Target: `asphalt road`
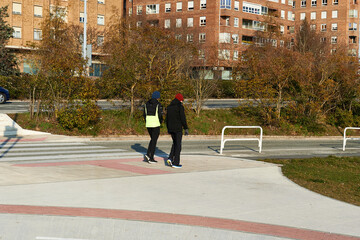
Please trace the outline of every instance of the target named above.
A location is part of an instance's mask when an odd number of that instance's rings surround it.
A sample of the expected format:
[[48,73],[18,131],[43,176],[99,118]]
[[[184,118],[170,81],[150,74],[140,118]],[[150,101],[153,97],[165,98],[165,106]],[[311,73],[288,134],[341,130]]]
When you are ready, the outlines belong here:
[[[262,151],[260,154],[257,141],[234,141],[225,143],[222,156],[250,159],[256,160],[270,158],[298,158],[325,157],[330,155],[337,156],[360,156],[360,141],[348,141],[345,152],[342,149],[343,143],[342,136],[337,137],[325,138],[286,138],[264,137]],[[195,137],[187,137],[183,136],[182,154],[187,155],[197,154],[204,155],[214,155],[219,156],[220,150],[221,138],[216,139],[203,139]],[[141,139],[128,141],[124,140],[120,141],[115,140],[90,142],[89,144],[100,145],[110,148],[117,148],[140,153],[145,153],[149,142],[142,137]],[[159,139],[156,154],[166,158],[171,148],[171,140],[163,140]]]
[[[26,101],[13,100],[1,105],[0,106],[0,113],[19,113],[28,112],[29,110],[29,103],[30,102]],[[244,100],[234,99],[210,99],[206,101],[204,105],[204,109],[228,108],[231,108],[239,106],[240,102],[244,102]],[[100,107],[104,110],[114,110],[129,106],[129,104],[120,100],[109,101],[105,100],[98,100],[97,102]]]

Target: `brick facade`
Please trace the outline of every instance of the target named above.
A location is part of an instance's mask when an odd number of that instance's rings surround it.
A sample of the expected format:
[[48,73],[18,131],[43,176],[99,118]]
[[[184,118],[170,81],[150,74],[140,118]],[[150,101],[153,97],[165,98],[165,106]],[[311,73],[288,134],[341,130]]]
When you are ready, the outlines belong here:
[[[115,9],[120,14],[133,18],[139,25],[148,23],[174,31],[177,36],[199,44],[204,49],[211,49],[219,52],[220,57],[216,65],[222,68],[231,68],[231,61],[239,58],[242,50],[254,40],[254,35],[261,27],[260,22],[265,21],[266,15],[274,15],[281,26],[281,30],[284,36],[292,38],[295,30],[305,17],[314,28],[325,33],[327,40],[336,46],[342,43],[348,45],[353,55],[358,55],[359,47],[359,17],[357,0],[346,1],[342,0],[299,0],[295,1],[291,0],[199,0],[88,0],[88,26],[103,32]],[[9,17],[6,21],[18,31],[8,44],[8,48],[17,49],[25,48],[28,41],[37,41],[37,32],[45,15],[49,13],[49,6],[57,0],[1,0],[0,6],[9,5]],[[84,1],[80,0],[59,0],[61,6],[65,7],[68,14],[67,18],[69,23],[83,25],[80,21]],[[104,17],[104,23],[99,23],[99,18]]]

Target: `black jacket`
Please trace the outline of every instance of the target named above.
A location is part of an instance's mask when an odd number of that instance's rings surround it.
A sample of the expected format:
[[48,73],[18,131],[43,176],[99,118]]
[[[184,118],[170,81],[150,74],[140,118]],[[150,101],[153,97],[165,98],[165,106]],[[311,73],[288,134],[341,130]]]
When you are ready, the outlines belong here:
[[185,113],[184,108],[182,104],[178,99],[174,99],[167,108],[166,121],[168,132],[182,132],[183,129],[188,129]]
[[152,98],[147,102],[146,103],[144,108],[144,112],[143,115],[145,120],[146,120],[146,116],[145,107],[147,111],[147,115],[151,116],[155,116],[156,114],[156,109],[157,105],[159,105],[158,110],[158,115],[160,123],[164,122],[163,121],[163,109],[161,104],[157,99],[153,98]]

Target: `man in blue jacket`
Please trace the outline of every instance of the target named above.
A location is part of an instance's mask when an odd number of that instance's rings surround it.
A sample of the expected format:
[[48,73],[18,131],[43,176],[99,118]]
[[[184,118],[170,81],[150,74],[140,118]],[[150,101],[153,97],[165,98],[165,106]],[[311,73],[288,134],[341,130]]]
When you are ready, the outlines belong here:
[[166,122],[168,131],[172,138],[173,142],[171,150],[169,157],[167,161],[168,165],[174,168],[181,168],[180,161],[181,144],[182,142],[183,128],[185,131],[185,135],[189,134],[184,108],[182,104],[184,99],[181,93],[177,93],[175,98],[170,104],[167,108]]
[[155,151],[158,138],[160,134],[160,126],[163,120],[163,110],[161,105],[159,101],[158,100],[160,97],[160,92],[156,91],[154,91],[152,95],[152,98],[147,102],[146,103],[144,109],[144,116],[146,124],[146,127],[149,133],[151,140],[150,140],[147,152],[144,156],[145,160],[149,163],[155,163],[157,162],[154,158]]

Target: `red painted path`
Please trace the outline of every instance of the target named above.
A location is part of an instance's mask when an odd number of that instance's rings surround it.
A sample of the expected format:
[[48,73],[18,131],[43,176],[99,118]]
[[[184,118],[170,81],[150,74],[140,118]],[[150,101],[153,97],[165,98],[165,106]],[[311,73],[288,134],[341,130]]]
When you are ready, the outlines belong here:
[[176,224],[213,228],[226,230],[246,232],[256,234],[267,235],[305,240],[359,240],[360,238],[356,237],[317,231],[283,226],[250,222],[237,220],[187,215],[177,214],[150,212],[125,210],[88,208],[59,207],[43,206],[8,205],[0,205],[0,213],[7,214],[19,214],[40,215],[61,216],[86,217],[107,218],[129,220]]

